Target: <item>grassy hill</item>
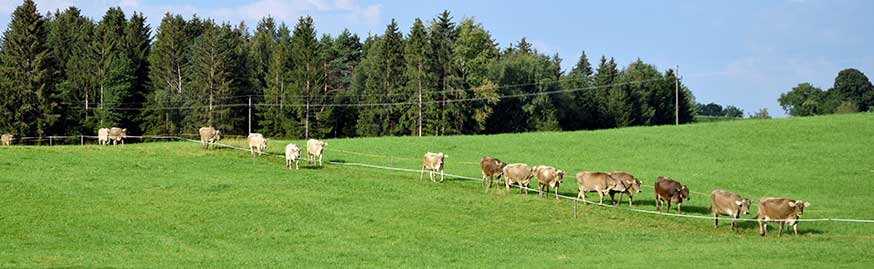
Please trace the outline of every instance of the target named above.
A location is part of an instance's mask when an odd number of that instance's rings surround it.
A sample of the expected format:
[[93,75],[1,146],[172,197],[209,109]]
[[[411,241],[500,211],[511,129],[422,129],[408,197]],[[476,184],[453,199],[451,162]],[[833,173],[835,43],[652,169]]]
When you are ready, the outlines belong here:
[[[801,236],[777,238],[773,225],[768,237],[759,237],[755,223],[743,222],[741,234],[731,232],[726,222],[715,230],[711,221],[652,215],[582,204],[575,220],[572,202],[494,189],[486,193],[476,181],[452,179],[441,185],[418,181],[419,174],[335,165],[316,168],[306,165],[299,171],[285,170],[281,159],[264,157],[252,161],[248,153],[227,149],[205,151],[189,141],[116,146],[0,147],[0,267],[64,266],[159,267],[173,266],[224,267],[332,267],[343,266],[392,267],[466,267],[677,266],[682,267],[727,266],[811,267],[826,266],[869,267],[874,261],[874,224],[824,222],[800,223]],[[874,207],[867,201],[874,186],[874,113],[803,118],[717,122],[680,126],[642,127],[597,131],[438,137],[394,137],[328,140],[325,159],[337,162],[353,162],[417,169],[424,151],[447,152],[446,172],[479,178],[478,159],[486,154],[510,162],[551,165],[569,171],[560,193],[576,195],[576,182],[572,175],[581,170],[597,171],[626,170],[644,180],[644,190],[636,196],[635,208],[654,210],[652,183],[657,176],[669,176],[689,185],[693,198],[683,207],[687,215],[707,215],[710,190],[723,187],[756,201],[762,196],[783,196],[812,202],[803,218],[845,218],[874,219]],[[270,141],[268,150],[279,154],[287,141]]]

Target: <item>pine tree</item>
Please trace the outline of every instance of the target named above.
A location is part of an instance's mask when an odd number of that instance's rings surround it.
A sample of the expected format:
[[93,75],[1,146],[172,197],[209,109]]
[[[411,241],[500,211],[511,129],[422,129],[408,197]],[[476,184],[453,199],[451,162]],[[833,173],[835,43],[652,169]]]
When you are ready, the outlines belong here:
[[313,19],[309,16],[300,18],[294,30],[291,43],[291,58],[294,65],[292,72],[294,84],[293,91],[299,98],[294,101],[296,116],[302,120],[300,123],[304,133],[298,134],[299,137],[307,138],[311,137],[320,137],[326,135],[310,128],[316,120],[314,110],[320,108],[312,106],[321,103],[323,95],[318,87],[321,77],[320,62],[317,56],[319,48],[313,23]]
[[40,136],[47,135],[60,116],[53,80],[54,65],[51,48],[48,48],[46,19],[38,13],[36,6],[32,0],[25,0],[22,5],[18,6],[12,14],[7,30],[3,34],[2,50],[0,53],[0,89],[4,94],[0,95],[0,129],[8,131],[17,136]]
[[[359,103],[380,103],[385,93],[383,89],[379,87],[379,82],[377,67],[381,60],[379,51],[382,46],[382,39],[376,36],[368,36],[362,46],[362,60],[353,73],[353,78],[352,85],[355,96],[354,102]],[[359,136],[374,136],[381,135],[383,131],[379,116],[378,110],[382,108],[370,106],[361,106],[357,111],[358,117],[355,126],[355,133]]]
[[253,63],[252,69],[253,75],[258,79],[257,92],[263,92],[267,85],[269,79],[267,75],[271,73],[270,68],[273,60],[272,53],[274,52],[280,37],[277,31],[275,22],[273,18],[269,16],[263,18],[258,22],[250,47],[251,52],[250,57]]
[[[231,62],[229,66],[231,81],[231,85],[233,98],[229,97],[222,98],[224,103],[237,104],[247,104],[249,98],[253,98],[253,102],[257,102],[256,96],[264,95],[263,89],[258,86],[261,83],[256,75],[254,67],[255,63],[251,48],[251,36],[244,22],[240,22],[233,30],[229,38],[233,52],[231,56]],[[234,126],[230,129],[226,129],[227,133],[245,134],[249,133],[249,126],[250,122],[248,118],[250,107],[247,106],[235,106],[230,108],[231,116],[225,120],[229,126]],[[254,114],[251,123],[253,130],[258,128],[258,124],[257,114]],[[251,109],[254,113],[255,108],[253,103]]]
[[[404,62],[403,55],[403,40],[402,35],[398,30],[397,22],[393,20],[386,28],[384,35],[373,42],[368,49],[365,61],[370,70],[365,81],[364,102],[372,104],[397,103],[402,99],[400,91],[404,88],[403,81]],[[380,105],[362,108],[359,118],[357,129],[360,135],[369,136],[375,136],[399,134],[398,121],[400,117],[401,105]]]
[[81,15],[81,11],[75,7],[71,7],[58,13],[51,24],[48,40],[58,68],[56,75],[56,88],[61,105],[61,117],[58,124],[57,132],[67,134],[94,134],[94,126],[89,125],[89,118],[93,116],[94,98],[94,91],[95,87],[93,79],[89,72],[94,69],[95,64],[89,48],[94,30],[94,23],[89,19]]
[[335,121],[334,119],[335,126],[333,129],[336,135],[342,137],[350,137],[355,136],[355,122],[358,117],[358,108],[349,105],[357,101],[358,94],[353,85],[354,78],[358,75],[354,71],[361,61],[362,47],[358,36],[345,29],[335,40],[334,47],[337,54],[335,61],[334,67],[339,76],[337,84],[338,93],[335,96],[334,103],[347,105],[336,107],[334,113]]
[[115,109],[122,106],[124,101],[129,97],[136,81],[135,72],[135,67],[132,62],[124,52],[115,52],[110,58],[112,59],[106,71],[106,77],[101,80],[99,88],[102,90],[101,103],[102,109],[95,110],[94,121],[97,126],[102,126],[106,127],[113,126],[125,126],[121,124],[125,121],[124,110]]
[[565,90],[571,91],[569,100],[570,106],[566,114],[567,118],[562,119],[562,123],[563,129],[569,130],[590,129],[598,128],[599,119],[602,117],[599,110],[596,95],[596,91],[591,87],[594,83],[593,78],[594,73],[584,50],[576,64],[564,79],[563,86]]
[[[128,104],[125,106],[138,109],[142,108],[149,90],[149,68],[148,57],[150,52],[151,38],[151,27],[146,23],[146,19],[142,13],[134,13],[129,20],[125,30],[124,49],[132,66],[132,74],[134,79],[128,97],[123,101]],[[142,123],[139,118],[140,110],[130,110],[125,112],[124,121],[119,125],[126,126],[128,133],[142,133],[139,127]]]
[[179,15],[166,14],[156,32],[154,41],[149,56],[149,76],[151,83],[151,89],[141,117],[143,121],[142,127],[147,133],[156,134],[167,134],[180,132],[181,125],[181,115],[176,107],[181,105],[182,95],[188,80],[187,70],[189,65],[188,56],[192,38],[189,24]]
[[[449,11],[442,11],[431,23],[429,27],[430,31],[430,42],[432,46],[433,56],[431,57],[434,71],[436,76],[436,88],[440,94],[435,96],[438,106],[440,118],[436,121],[438,125],[435,131],[436,135],[442,135],[448,133],[457,133],[452,130],[452,118],[460,118],[456,115],[463,113],[462,108],[459,104],[446,102],[449,100],[459,99],[464,96],[463,89],[455,89],[452,84],[451,77],[456,69],[451,65],[452,49],[457,36],[457,30],[450,14]],[[459,123],[456,119],[455,123]]]
[[598,123],[595,127],[595,129],[609,128],[615,127],[616,123],[610,111],[608,101],[614,82],[618,81],[619,72],[613,58],[608,61],[606,57],[602,55],[599,65],[593,78],[593,83],[594,83],[592,91],[595,97],[595,102],[599,116]]
[[287,107],[282,104],[292,101],[287,99],[292,85],[291,74],[293,67],[291,60],[291,36],[290,31],[284,23],[280,25],[278,32],[278,40],[271,53],[271,57],[270,64],[268,68],[269,72],[266,77],[266,86],[264,93],[263,104],[258,106],[260,131],[266,135],[271,136],[297,137],[297,129],[291,130],[286,130],[283,126],[283,122],[290,121],[297,121],[293,116],[290,102]]
[[406,85],[407,86],[403,96],[407,97],[405,102],[417,104],[411,106],[407,106],[400,118],[400,128],[403,134],[422,136],[424,132],[430,130],[431,125],[425,125],[427,119],[433,119],[434,106],[432,93],[434,86],[434,79],[432,73],[429,68],[432,66],[429,57],[432,53],[425,28],[421,20],[416,18],[405,45],[405,53],[404,57],[406,65],[405,71]]
[[184,131],[193,132],[204,126],[211,126],[220,129],[228,130],[234,127],[229,123],[230,113],[230,107],[220,107],[221,100],[232,94],[230,67],[233,59],[232,32],[230,25],[215,25],[213,21],[208,20],[204,22],[203,34],[195,40],[192,49],[190,69],[190,90],[185,94],[186,98],[185,106],[190,107],[186,112]]

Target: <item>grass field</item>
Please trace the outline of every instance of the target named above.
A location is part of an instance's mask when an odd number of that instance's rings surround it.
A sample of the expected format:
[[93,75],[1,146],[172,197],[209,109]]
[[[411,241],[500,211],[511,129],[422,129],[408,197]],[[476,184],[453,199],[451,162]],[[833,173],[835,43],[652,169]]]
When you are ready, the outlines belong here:
[[[285,170],[281,159],[265,157],[254,160],[247,153],[229,149],[203,150],[189,141],[104,147],[92,146],[0,147],[0,267],[386,267],[564,267],[579,266],[646,267],[762,266],[771,267],[871,267],[874,263],[874,224],[824,222],[800,223],[800,236],[777,237],[774,227],[766,238],[759,237],[754,223],[742,222],[740,235],[733,233],[725,222],[715,230],[711,221],[642,214],[624,210],[580,205],[577,219],[573,217],[573,202],[498,190],[484,191],[477,181],[450,179],[442,185],[418,181],[419,174],[334,165],[317,168],[305,164],[298,172]],[[732,121],[679,126],[641,127],[599,131],[443,137],[395,137],[328,140],[325,160],[417,168],[424,151],[447,152],[446,172],[479,178],[478,159],[486,154],[510,162],[551,165],[569,171],[560,193],[576,195],[576,182],[572,175],[581,170],[597,171],[626,170],[644,180],[644,190],[636,196],[635,208],[654,210],[652,186],[655,176],[669,176],[689,185],[693,197],[683,208],[687,215],[707,215],[710,190],[723,187],[756,201],[762,196],[783,196],[812,202],[803,218],[841,218],[874,219],[874,208],[867,202],[874,185],[874,113],[803,118]],[[286,141],[270,141],[268,150],[279,154]]]

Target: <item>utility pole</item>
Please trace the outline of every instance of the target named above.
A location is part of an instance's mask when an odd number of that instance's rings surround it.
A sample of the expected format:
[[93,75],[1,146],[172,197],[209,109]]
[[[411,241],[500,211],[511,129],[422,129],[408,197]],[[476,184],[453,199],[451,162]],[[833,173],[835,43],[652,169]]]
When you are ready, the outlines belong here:
[[679,125],[679,65],[677,65],[675,72],[675,121],[675,125]]
[[251,94],[248,98],[248,133],[252,134],[252,127],[251,122],[252,124],[252,105]]

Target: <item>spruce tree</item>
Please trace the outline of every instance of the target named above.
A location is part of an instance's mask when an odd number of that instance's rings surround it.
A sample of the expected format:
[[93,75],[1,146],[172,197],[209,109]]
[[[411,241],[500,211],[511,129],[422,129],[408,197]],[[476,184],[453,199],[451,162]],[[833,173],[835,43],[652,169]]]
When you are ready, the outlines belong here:
[[211,126],[221,130],[230,130],[233,126],[229,123],[230,115],[230,108],[220,106],[224,98],[232,94],[232,79],[230,71],[233,58],[232,31],[229,25],[215,25],[213,21],[208,20],[203,23],[203,33],[193,42],[190,69],[191,82],[189,91],[185,93],[186,99],[185,106],[190,108],[186,112],[184,131],[189,132],[194,132],[202,126]]
[[148,95],[146,104],[141,117],[143,121],[142,126],[146,133],[157,134],[179,133],[181,122],[181,115],[176,107],[181,105],[182,95],[187,88],[185,87],[189,79],[187,72],[189,64],[188,58],[190,45],[192,41],[191,31],[187,30],[189,24],[179,15],[172,15],[168,13],[164,17],[156,32],[154,41],[149,56],[149,76],[151,83],[151,91]]
[[130,17],[125,30],[124,49],[132,66],[134,80],[130,92],[125,100],[126,107],[136,108],[138,110],[133,110],[125,111],[124,122],[120,124],[128,128],[127,132],[137,134],[142,132],[139,128],[142,122],[139,117],[142,108],[149,90],[149,68],[148,57],[150,52],[151,42],[151,27],[147,24],[145,16],[141,13],[135,13]]
[[17,136],[46,136],[60,116],[57,95],[54,88],[53,63],[52,51],[47,42],[48,31],[45,18],[37,12],[37,8],[32,0],[25,0],[22,5],[18,6],[12,14],[7,30],[3,34],[2,50],[0,52],[0,89],[5,94],[0,94],[0,129],[7,131]]
[[278,44],[280,37],[274,20],[270,15],[261,19],[256,26],[254,35],[250,44],[250,57],[253,63],[252,70],[253,74],[257,79],[258,83],[256,84],[257,92],[263,92],[268,83],[271,65],[273,60],[272,53],[277,50],[275,48]]
[[120,126],[126,128],[123,124],[126,120],[124,112],[126,112],[125,108],[120,108],[128,98],[134,86],[136,80],[135,73],[135,67],[132,62],[124,52],[114,52],[106,71],[106,75],[100,82],[99,88],[102,90],[100,109],[95,110],[94,121],[98,127]]
[[81,11],[73,6],[59,13],[58,12],[51,24],[48,41],[51,47],[58,69],[56,73],[56,87],[61,105],[61,117],[58,124],[58,133],[71,134],[95,134],[96,129],[89,123],[94,111],[94,91],[95,87],[93,79],[89,72],[94,69],[95,64],[89,48],[94,30],[94,23],[89,19],[81,15]]
[[321,77],[320,62],[317,56],[319,48],[313,23],[313,19],[309,16],[300,18],[293,32],[291,47],[291,58],[294,65],[292,71],[294,95],[300,97],[293,101],[297,117],[301,119],[300,126],[303,132],[298,134],[298,137],[308,138],[311,137],[320,137],[325,134],[311,128],[315,120],[315,112],[322,107],[313,106],[321,103],[323,95],[318,86],[319,86]]
[[433,68],[436,78],[436,89],[440,94],[436,95],[440,117],[437,121],[439,126],[436,126],[436,135],[441,135],[448,132],[453,133],[450,122],[453,115],[458,115],[462,113],[460,105],[446,101],[451,100],[458,99],[464,96],[463,89],[455,89],[452,84],[451,77],[455,69],[452,64],[452,48],[457,36],[457,30],[449,12],[445,10],[432,20],[429,27],[430,33],[430,41],[433,53],[432,60]]
[[270,136],[297,137],[297,130],[286,130],[282,122],[297,121],[294,117],[289,97],[290,95],[292,84],[291,74],[293,67],[291,59],[291,36],[290,31],[284,23],[280,25],[278,32],[278,40],[271,53],[270,65],[267,69],[269,72],[266,77],[266,86],[262,100],[262,105],[258,106],[258,111],[260,132]]
[[337,136],[344,137],[348,137],[355,136],[355,122],[358,117],[358,108],[350,105],[357,101],[358,94],[353,86],[353,82],[356,75],[355,69],[361,61],[362,47],[358,36],[345,29],[334,41],[334,46],[337,56],[334,66],[339,77],[336,87],[338,91],[334,99],[334,103],[345,105],[336,107],[334,113],[335,121],[334,119],[335,126],[333,130]]
[[405,71],[406,87],[403,96],[407,98],[403,102],[413,103],[416,105],[408,106],[402,112],[400,120],[400,125],[401,133],[408,135],[414,135],[421,136],[431,130],[432,125],[426,125],[427,122],[433,122],[425,119],[433,119],[434,106],[432,93],[435,84],[433,74],[430,70],[431,64],[429,57],[432,53],[425,28],[421,20],[416,18],[406,42],[405,43],[405,53],[404,57],[406,65]]

